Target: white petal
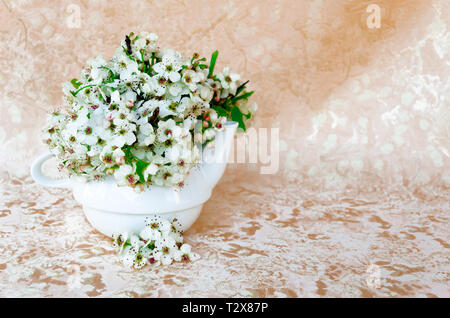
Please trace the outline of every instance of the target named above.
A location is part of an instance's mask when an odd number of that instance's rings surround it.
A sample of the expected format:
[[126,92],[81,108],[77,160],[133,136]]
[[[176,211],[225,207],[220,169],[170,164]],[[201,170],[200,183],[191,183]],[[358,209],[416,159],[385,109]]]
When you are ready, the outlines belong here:
[[146,168],[145,173],[148,174],[152,175],[156,174],[156,173],[159,169],[159,167],[155,164],[151,163],[153,164],[151,164]]
[[179,81],[181,78],[180,74],[177,72],[170,72],[169,74],[169,78],[173,83],[174,81],[174,83]]
[[157,63],[153,66],[153,70],[159,74],[163,74],[165,71],[165,66],[162,62],[158,62],[160,63]]
[[165,255],[161,257],[161,263],[164,265],[170,265],[172,262],[172,257],[168,255]]
[[136,140],[136,137],[134,133],[133,132],[129,132],[125,135],[126,143],[129,145],[133,144]]
[[177,83],[175,84],[174,84],[169,87],[169,91],[171,95],[175,96],[179,96],[182,91],[182,86]]
[[115,138],[114,138],[112,142],[112,144],[120,148],[122,148],[125,144],[126,141],[124,137],[123,136],[119,136]]
[[181,252],[186,253],[190,253],[191,249],[191,246],[188,244],[183,244],[180,249]]
[[152,235],[153,233],[151,228],[149,227],[145,227],[140,233],[139,235],[142,239],[147,240],[151,239],[153,237]]

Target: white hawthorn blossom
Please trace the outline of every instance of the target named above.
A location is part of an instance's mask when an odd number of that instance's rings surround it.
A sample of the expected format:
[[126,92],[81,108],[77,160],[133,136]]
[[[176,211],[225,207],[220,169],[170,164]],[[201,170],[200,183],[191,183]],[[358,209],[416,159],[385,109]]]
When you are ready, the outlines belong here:
[[174,260],[177,261],[187,262],[194,261],[198,259],[199,259],[199,255],[195,253],[191,252],[192,248],[189,244],[183,244],[179,249],[175,251],[174,256]]
[[[43,131],[43,139],[57,159],[60,167],[70,175],[90,181],[112,176],[120,186],[128,186],[140,191],[151,185],[181,188],[191,169],[200,162],[200,148],[194,142],[200,142],[209,147],[213,146],[216,133],[224,129],[226,121],[231,118],[232,107],[238,107],[243,115],[241,124],[247,121],[256,110],[256,106],[247,106],[247,96],[240,95],[234,102],[235,95],[245,93],[239,75],[232,73],[225,67],[221,73],[211,74],[205,60],[196,54],[188,59],[172,49],[159,49],[157,34],[144,32],[135,35],[131,34],[122,41],[109,61],[102,56],[89,59],[81,72],[81,78],[63,84],[65,109],[58,110],[49,115]],[[155,264],[168,262],[168,257],[162,252],[153,256]],[[133,264],[142,263],[132,257],[128,260]],[[200,124],[201,131],[193,133]],[[175,240],[178,236],[171,232]]]
[[238,82],[240,79],[240,75],[235,73],[231,73],[229,69],[229,67],[224,67],[224,68],[222,73],[217,75],[217,76],[220,81],[221,85],[224,90],[222,94],[222,97],[226,97],[230,94],[235,95],[238,86]]
[[162,60],[154,65],[153,68],[158,74],[168,79],[172,82],[176,82],[180,80],[181,77],[179,72],[182,67],[182,59],[179,53],[172,50],[166,50],[162,56]]
[[113,239],[114,247],[118,250],[120,259],[126,267],[138,269],[143,267],[147,264],[151,266],[168,265],[172,264],[174,261],[187,263],[196,261],[201,257],[197,254],[192,252],[192,248],[189,244],[183,243],[182,233],[179,229],[179,225],[175,219],[171,221],[158,215],[154,215],[146,219],[146,227],[137,234],[127,232],[114,234]]
[[118,184],[121,185],[125,185],[132,186],[139,180],[139,176],[138,176],[134,173],[134,169],[129,165],[121,165],[120,168],[115,171],[114,176],[116,179]]
[[112,69],[114,71],[120,75],[120,79],[122,80],[126,80],[131,78],[133,73],[137,74],[138,72],[138,65],[136,61],[135,60],[131,60],[127,54],[123,51],[123,48],[118,48],[113,58]]

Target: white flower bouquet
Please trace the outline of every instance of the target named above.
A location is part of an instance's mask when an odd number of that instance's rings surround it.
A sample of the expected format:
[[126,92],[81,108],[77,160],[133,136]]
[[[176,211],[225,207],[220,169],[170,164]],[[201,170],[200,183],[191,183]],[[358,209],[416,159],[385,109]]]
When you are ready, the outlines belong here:
[[98,180],[108,175],[113,175],[119,185],[130,186],[140,192],[150,185],[182,187],[187,174],[200,160],[201,147],[213,147],[216,132],[222,130],[226,121],[231,120],[237,122],[240,128],[245,131],[247,122],[256,110],[256,104],[249,106],[247,101],[254,91],[246,91],[247,82],[241,82],[239,74],[231,73],[226,66],[221,73],[213,73],[218,52],[212,54],[209,64],[195,52],[191,58],[185,58],[178,52],[168,49],[160,49],[157,44],[158,36],[152,33],[142,33],[138,35],[131,34],[127,35],[111,59],[107,60],[101,56],[89,60],[81,73],[81,78],[63,84],[65,111],[59,110],[50,114],[44,132],[44,139],[57,159],[61,170],[67,171],[69,175],[81,177],[87,180]]
[[183,242],[182,231],[178,230],[177,222],[172,222],[159,216],[155,215],[146,220],[146,226],[138,235],[130,232],[118,233],[113,235],[113,242],[119,253],[119,258],[126,267],[139,269],[148,264],[152,266],[169,265],[174,261],[185,263],[198,260],[201,256],[191,251],[192,247],[188,244]]

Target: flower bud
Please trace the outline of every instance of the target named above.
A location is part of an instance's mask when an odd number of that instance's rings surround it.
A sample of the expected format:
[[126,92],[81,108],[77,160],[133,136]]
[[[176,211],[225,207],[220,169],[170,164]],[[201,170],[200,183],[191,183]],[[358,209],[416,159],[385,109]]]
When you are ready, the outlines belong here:
[[125,162],[125,157],[123,156],[118,156],[115,161],[117,161],[115,162],[119,165],[123,165]]

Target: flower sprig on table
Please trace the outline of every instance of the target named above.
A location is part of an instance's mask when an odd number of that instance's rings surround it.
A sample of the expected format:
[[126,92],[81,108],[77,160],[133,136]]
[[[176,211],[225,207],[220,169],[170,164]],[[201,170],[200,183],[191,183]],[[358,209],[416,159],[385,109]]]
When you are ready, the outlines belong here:
[[215,134],[223,128],[227,120],[237,121],[243,131],[256,110],[256,104],[248,106],[248,99],[254,92],[245,90],[248,82],[242,83],[238,74],[232,73],[227,66],[220,73],[214,73],[218,52],[214,52],[209,63],[197,53],[186,59],[178,52],[168,49],[160,49],[157,43],[158,37],[152,33],[142,33],[138,35],[130,33],[122,42],[111,59],[107,60],[101,56],[88,60],[86,67],[82,70],[80,79],[74,79],[62,85],[67,112],[56,111],[49,115],[43,138],[57,158],[61,169],[72,175],[82,177],[87,180],[99,179],[113,174],[119,185],[130,186],[141,192],[148,185],[174,186],[181,187],[191,168],[200,162],[200,149],[196,144],[213,147]]
[[114,234],[113,237],[114,246],[118,249],[120,259],[126,267],[140,268],[148,264],[152,266],[169,265],[174,261],[187,262],[191,262],[199,259],[199,255],[191,251],[191,246],[183,242],[182,234],[176,221],[171,222],[157,215],[146,219],[146,226],[138,235],[127,232]]

